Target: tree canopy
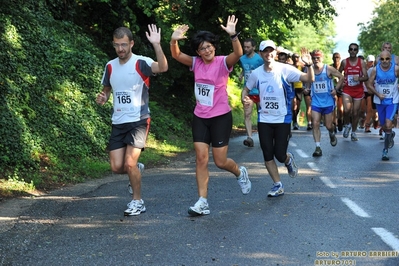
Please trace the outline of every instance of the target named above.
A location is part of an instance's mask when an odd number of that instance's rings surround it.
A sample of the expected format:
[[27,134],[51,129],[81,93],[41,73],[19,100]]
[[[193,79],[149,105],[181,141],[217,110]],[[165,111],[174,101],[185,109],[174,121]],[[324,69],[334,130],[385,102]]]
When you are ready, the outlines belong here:
[[[223,0],[217,1],[209,0],[66,0],[2,1],[0,8],[0,42],[2,46],[0,72],[1,126],[0,153],[0,177],[26,176],[30,182],[40,173],[47,172],[52,179],[58,176],[50,171],[56,165],[69,170],[70,165],[86,167],[85,161],[105,160],[104,151],[109,132],[110,115],[109,109],[96,106],[93,99],[101,89],[100,82],[105,63],[116,56],[111,44],[113,29],[122,26],[128,26],[135,35],[133,52],[155,58],[155,54],[145,35],[148,24],[156,23],[162,30],[162,45],[169,62],[169,71],[157,76],[152,82],[150,104],[154,117],[151,131],[157,138],[178,137],[180,132],[187,132],[195,102],[192,91],[193,78],[191,72],[170,57],[169,42],[173,27],[179,24],[189,24],[188,38],[198,30],[209,30],[221,36],[221,44],[217,54],[228,54],[231,50],[231,40],[220,27],[229,15],[234,14],[239,20],[237,28],[241,33],[241,39],[252,36],[257,42],[267,38],[293,49],[307,41],[298,31],[315,29],[317,37],[310,38],[318,49],[327,49],[331,45],[326,30],[326,21],[330,21],[335,12],[329,0],[269,0],[263,1]],[[191,54],[189,41],[180,41],[181,50]]]
[[366,55],[368,54],[379,55],[383,43],[388,42],[392,43],[393,49],[397,53],[399,50],[398,45],[399,47],[399,25],[397,25],[396,18],[399,13],[399,0],[384,0],[379,2],[379,6],[376,7],[373,13],[373,18],[368,23],[364,24],[360,24],[360,33],[358,38],[361,47],[364,51]]

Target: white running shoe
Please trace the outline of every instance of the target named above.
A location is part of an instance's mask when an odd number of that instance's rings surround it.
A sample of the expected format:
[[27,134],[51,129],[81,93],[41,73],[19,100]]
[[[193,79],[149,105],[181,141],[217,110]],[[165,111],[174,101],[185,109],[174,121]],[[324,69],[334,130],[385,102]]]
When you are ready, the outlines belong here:
[[291,158],[291,162],[287,165],[285,165],[287,169],[288,173],[291,178],[295,178],[298,174],[298,168],[295,161],[293,154],[291,152],[287,152],[287,153],[290,157]]
[[128,208],[128,209],[125,210],[124,213],[125,216],[133,216],[138,215],[141,213],[145,212],[146,210],[144,203],[145,202],[141,199],[142,200],[133,200],[127,204]]
[[351,125],[345,125],[344,128],[343,136],[344,138],[348,138],[349,134],[351,130]]
[[210,214],[209,205],[203,201],[202,200],[198,200],[193,207],[189,207],[188,212],[191,216],[207,215]]
[[[141,174],[144,172],[145,166],[145,165],[141,163],[137,163],[137,166]],[[128,187],[128,191],[132,196],[133,194],[133,190],[129,181]]]
[[279,185],[281,184],[274,184],[272,188],[268,193],[268,197],[277,197],[281,195],[284,195],[284,188],[283,184]]
[[248,177],[248,173],[246,168],[244,166],[240,166],[241,176],[241,177],[237,179],[238,184],[240,185],[242,193],[245,195],[249,193],[250,193],[251,189],[251,182]]

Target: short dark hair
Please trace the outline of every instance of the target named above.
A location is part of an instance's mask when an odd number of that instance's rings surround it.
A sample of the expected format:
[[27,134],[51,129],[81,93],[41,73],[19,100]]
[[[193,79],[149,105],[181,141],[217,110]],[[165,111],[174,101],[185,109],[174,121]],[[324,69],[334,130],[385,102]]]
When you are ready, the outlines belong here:
[[219,45],[219,37],[216,35],[208,31],[198,31],[194,36],[191,41],[191,47],[194,52],[198,51],[199,46],[205,41],[210,43],[214,46],[215,50],[217,50]]
[[253,47],[257,46],[256,45],[256,43],[254,39],[252,38],[248,38],[243,41],[245,42],[250,42]]
[[350,49],[352,45],[355,45],[359,51],[359,45],[356,43],[351,43],[348,47],[348,51]]
[[334,52],[332,58],[334,59],[337,55],[340,59],[341,58],[340,53],[336,52]]
[[130,42],[131,41],[133,40],[133,35],[130,29],[129,29],[125,27],[119,27],[114,31],[113,36],[114,38],[119,39],[124,38],[122,37],[127,36]]

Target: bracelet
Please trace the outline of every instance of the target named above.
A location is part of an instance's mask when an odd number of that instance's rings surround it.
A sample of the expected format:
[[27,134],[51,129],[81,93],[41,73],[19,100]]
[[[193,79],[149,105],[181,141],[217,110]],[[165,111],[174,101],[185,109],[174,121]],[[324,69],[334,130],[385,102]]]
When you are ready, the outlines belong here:
[[305,64],[305,67],[310,67],[314,64]]
[[230,36],[230,39],[233,40],[237,38],[240,34],[242,32],[239,32],[235,34]]
[[178,45],[177,40],[176,43],[174,43],[170,42],[170,45],[175,46],[173,45]]

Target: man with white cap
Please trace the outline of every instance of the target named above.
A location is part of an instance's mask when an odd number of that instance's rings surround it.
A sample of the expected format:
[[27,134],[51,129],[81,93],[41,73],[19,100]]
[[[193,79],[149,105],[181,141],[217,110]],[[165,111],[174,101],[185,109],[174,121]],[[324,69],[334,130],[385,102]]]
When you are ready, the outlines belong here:
[[260,107],[258,113],[258,133],[266,168],[274,183],[272,189],[268,192],[268,196],[272,197],[276,197],[284,194],[284,188],[281,182],[275,158],[286,166],[290,177],[296,177],[298,173],[298,168],[295,162],[293,154],[287,151],[291,130],[292,113],[291,106],[292,100],[295,96],[295,92],[291,85],[292,82],[302,81],[303,82],[314,82],[314,73],[310,54],[306,48],[301,48],[301,59],[309,69],[308,73],[304,73],[291,65],[285,64],[275,61],[276,53],[276,46],[274,42],[270,40],[265,40],[260,43],[259,52],[264,62],[264,64],[253,71],[249,77],[242,95],[242,101],[246,102],[250,100],[248,94],[251,88],[257,87],[259,91],[260,101]]

